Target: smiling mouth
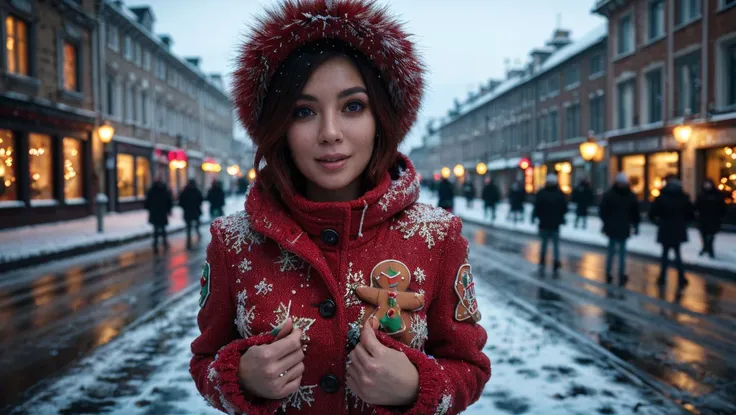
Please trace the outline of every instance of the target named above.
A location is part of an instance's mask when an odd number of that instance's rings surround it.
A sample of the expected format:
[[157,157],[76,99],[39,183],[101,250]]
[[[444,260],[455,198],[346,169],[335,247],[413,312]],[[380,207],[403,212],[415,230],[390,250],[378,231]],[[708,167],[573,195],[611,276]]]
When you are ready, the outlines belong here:
[[333,155],[329,156],[325,156],[320,158],[315,159],[319,162],[326,163],[333,163],[341,161],[346,159],[350,157],[349,156],[343,155]]

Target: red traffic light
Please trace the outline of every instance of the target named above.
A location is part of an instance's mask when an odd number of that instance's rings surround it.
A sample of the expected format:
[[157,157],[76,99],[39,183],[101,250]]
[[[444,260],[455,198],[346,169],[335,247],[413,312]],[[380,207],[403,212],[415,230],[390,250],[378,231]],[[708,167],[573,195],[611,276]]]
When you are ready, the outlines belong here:
[[524,170],[528,169],[531,165],[531,163],[529,159],[527,158],[522,158],[519,163],[519,168],[523,170]]

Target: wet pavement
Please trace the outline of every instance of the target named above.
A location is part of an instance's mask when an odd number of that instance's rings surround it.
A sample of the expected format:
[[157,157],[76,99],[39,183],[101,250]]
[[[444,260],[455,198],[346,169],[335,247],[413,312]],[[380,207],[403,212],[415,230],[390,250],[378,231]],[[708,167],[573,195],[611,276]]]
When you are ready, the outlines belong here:
[[0,365],[3,375],[0,379],[0,413],[23,400],[26,394],[32,394],[31,386],[42,388],[38,383],[59,373],[66,367],[91,351],[113,340],[130,324],[183,291],[198,280],[209,236],[203,226],[203,240],[191,251],[186,250],[183,234],[170,235],[170,250],[159,256],[153,256],[149,240],[49,264],[0,274]]
[[[605,254],[562,243],[561,250],[563,268],[556,278],[549,271],[544,275],[538,274],[537,267],[540,243],[534,238],[466,224],[464,230],[467,238],[476,243],[471,250],[471,261],[474,265],[474,271],[497,289],[532,305],[561,324],[585,336],[604,352],[610,352],[665,395],[692,413],[713,414],[732,414],[736,409],[736,294],[736,281],[694,272],[687,272],[688,286],[678,286],[676,272],[670,270],[667,285],[660,287],[655,283],[659,274],[658,264],[639,258],[629,258],[626,266],[630,279],[625,286],[619,286],[617,279],[607,284],[604,273]],[[518,261],[519,255],[526,261]]]

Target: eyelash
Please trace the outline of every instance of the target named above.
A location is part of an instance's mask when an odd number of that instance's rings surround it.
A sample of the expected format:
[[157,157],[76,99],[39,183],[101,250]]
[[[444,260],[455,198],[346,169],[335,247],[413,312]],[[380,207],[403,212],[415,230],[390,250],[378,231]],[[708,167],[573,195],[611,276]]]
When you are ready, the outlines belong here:
[[[315,115],[315,112],[311,108],[307,107],[299,107],[294,110],[294,118],[301,119],[311,116]],[[346,111],[352,113],[356,113],[362,111],[367,106],[363,102],[357,101],[350,101],[345,105],[345,109],[352,105],[357,105],[360,107],[354,111]],[[304,115],[299,113],[305,110],[309,111],[309,114]]]

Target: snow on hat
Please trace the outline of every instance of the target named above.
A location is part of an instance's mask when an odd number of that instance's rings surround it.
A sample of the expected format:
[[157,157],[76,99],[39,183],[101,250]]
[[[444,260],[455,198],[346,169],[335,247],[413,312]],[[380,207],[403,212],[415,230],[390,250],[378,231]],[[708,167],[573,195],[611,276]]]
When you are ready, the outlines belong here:
[[551,173],[546,176],[546,184],[549,185],[557,185],[558,183],[558,176],[555,174],[554,174]]
[[615,183],[620,184],[628,184],[628,179],[627,175],[623,172],[619,172],[615,177]]
[[423,75],[424,67],[409,36],[395,17],[373,0],[286,0],[271,10],[255,24],[240,50],[234,74],[233,100],[241,120],[251,137],[256,137],[258,122],[271,80],[279,67],[294,51],[307,44],[322,40],[339,40],[360,52],[375,65],[384,80],[392,102],[400,115],[399,124],[401,137],[405,136],[415,122],[425,88]]

